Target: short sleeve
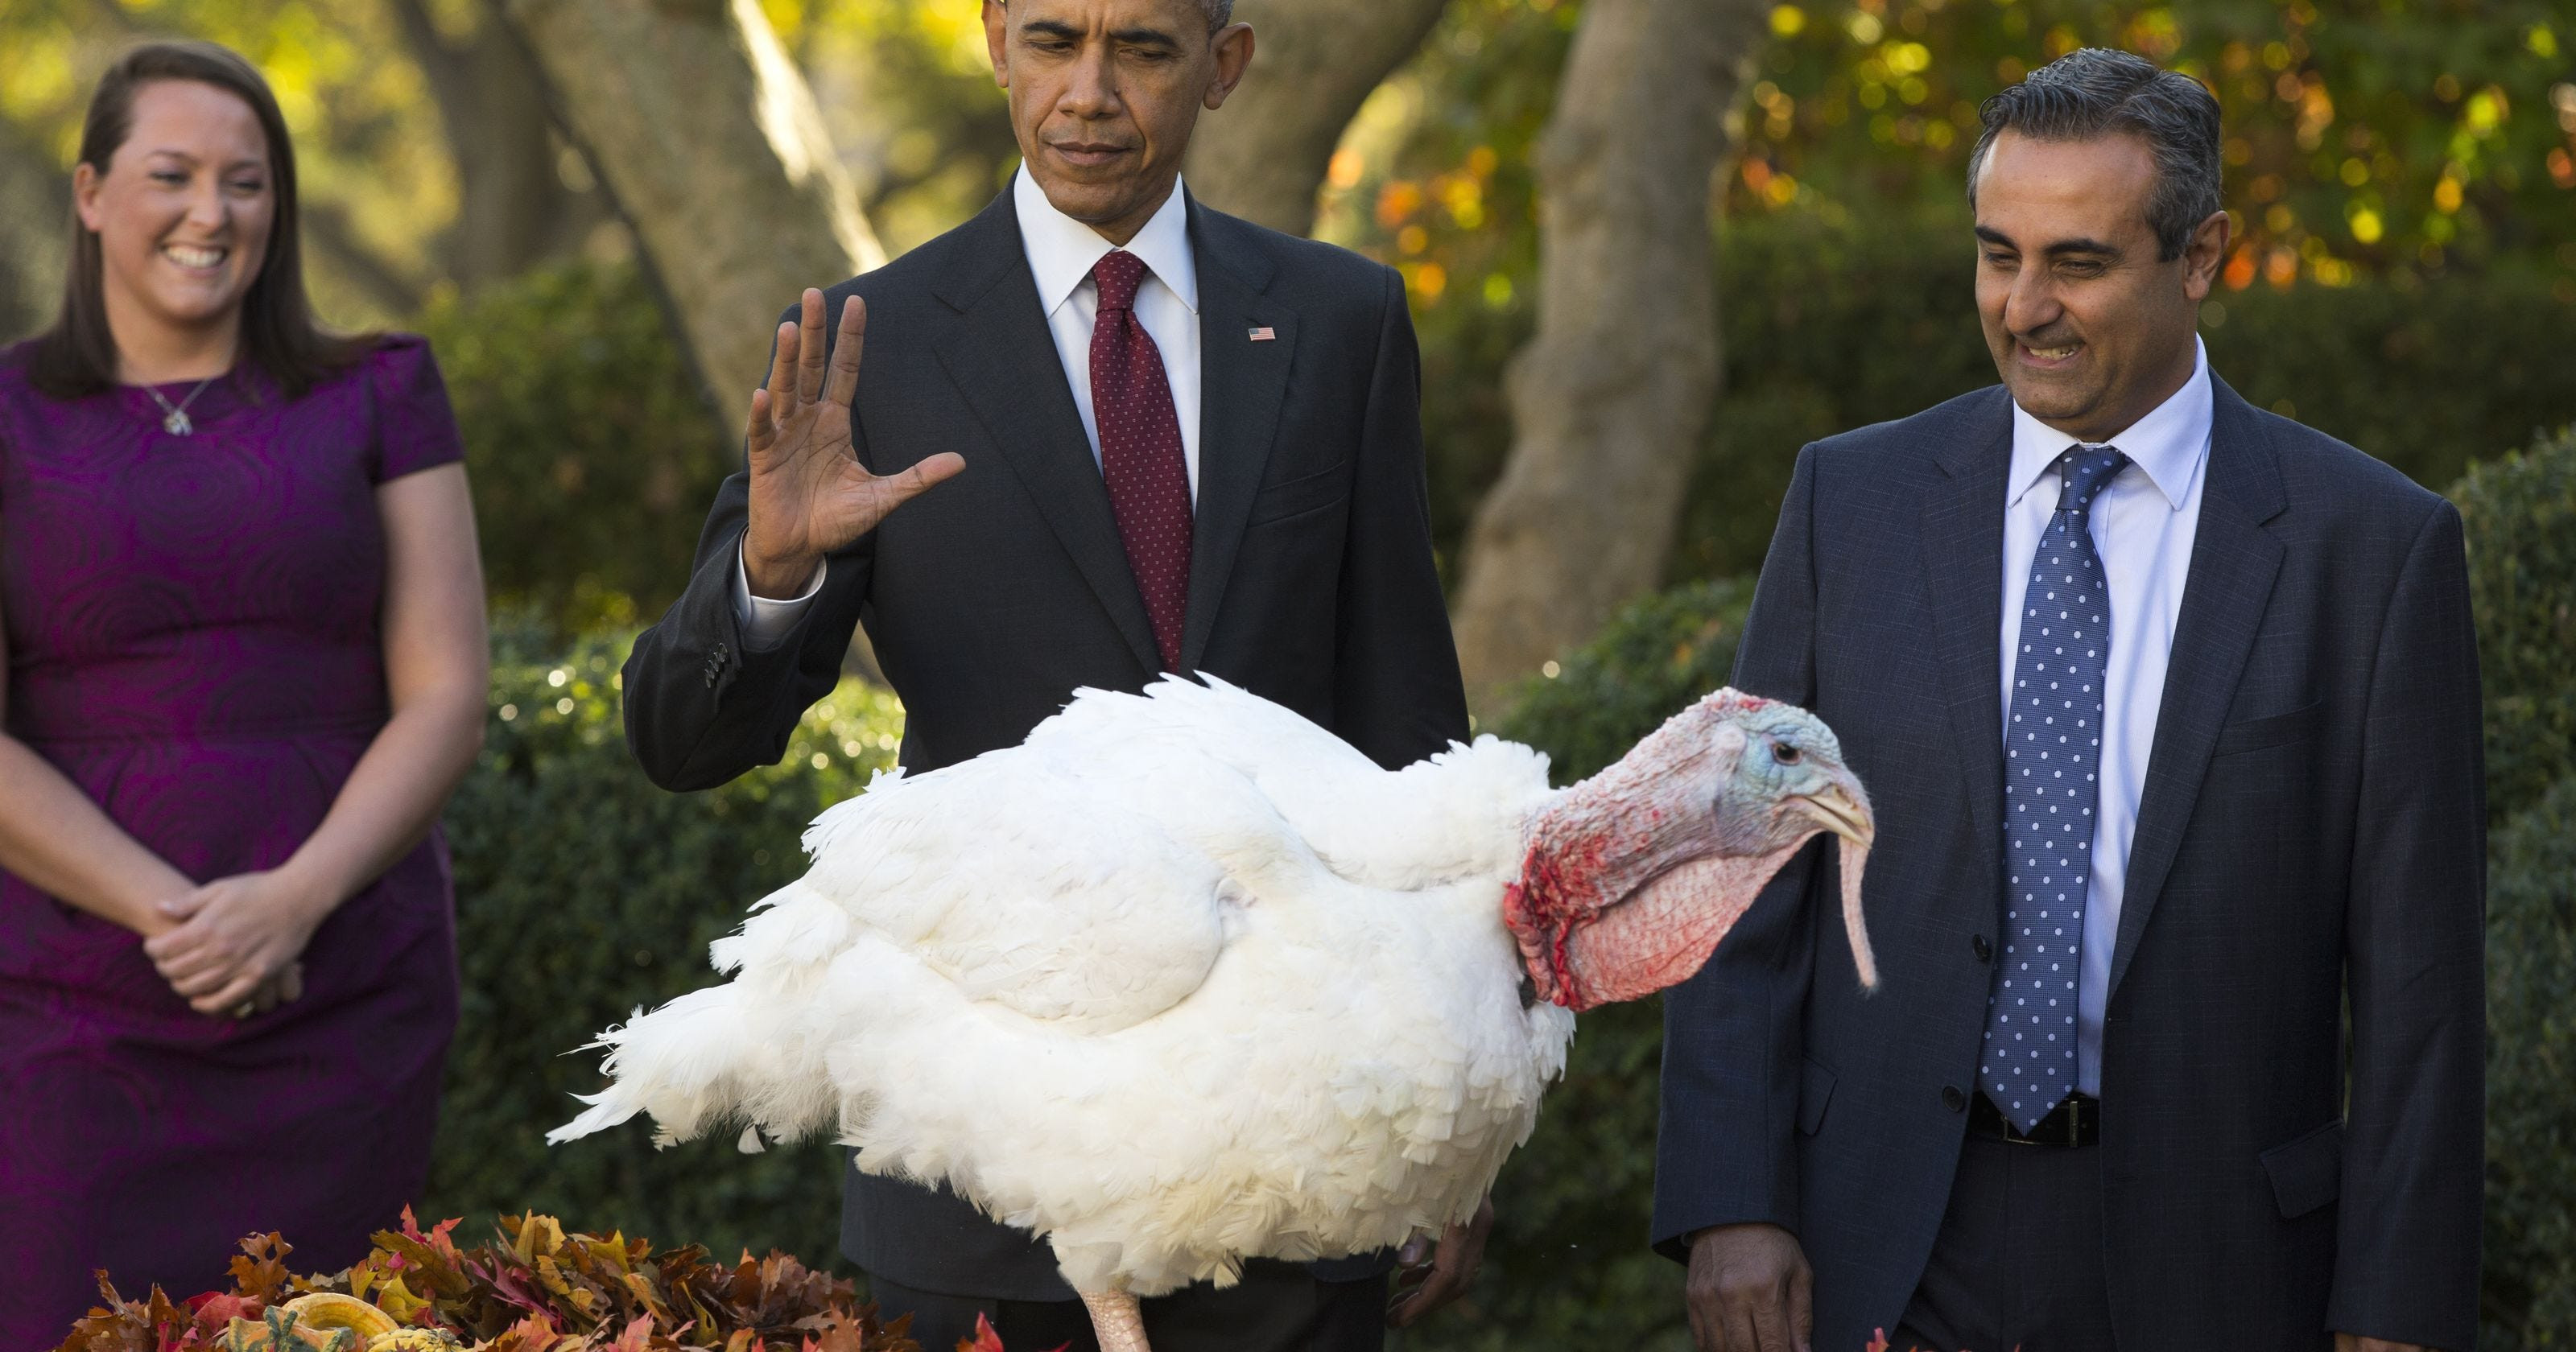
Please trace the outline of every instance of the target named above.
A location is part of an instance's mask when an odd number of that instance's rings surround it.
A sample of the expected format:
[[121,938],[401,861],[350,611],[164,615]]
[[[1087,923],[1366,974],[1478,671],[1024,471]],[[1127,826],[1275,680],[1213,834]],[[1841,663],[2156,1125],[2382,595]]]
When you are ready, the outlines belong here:
[[376,409],[376,440],[371,467],[373,482],[380,483],[463,459],[463,448],[454,413],[427,340],[410,334],[386,335],[367,361]]

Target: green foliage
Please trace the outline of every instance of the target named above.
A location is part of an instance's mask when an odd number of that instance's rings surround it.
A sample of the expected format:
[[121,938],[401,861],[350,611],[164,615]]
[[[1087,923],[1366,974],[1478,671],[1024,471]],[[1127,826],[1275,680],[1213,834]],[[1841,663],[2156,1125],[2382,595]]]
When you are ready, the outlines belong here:
[[2487,958],[2489,991],[2488,1128],[2483,1346],[2504,1352],[2576,1345],[2576,999],[2576,825],[2576,776],[2572,774],[2500,830],[2492,843]]
[[2500,822],[2576,769],[2576,427],[2536,441],[2528,450],[2476,466],[2450,493],[2463,515],[2469,543],[2471,596],[2478,628],[2487,720],[2486,747],[2490,813]]
[[820,1142],[741,1156],[730,1139],[697,1141],[656,1152],[643,1122],[550,1148],[542,1134],[580,1110],[570,1095],[598,1088],[597,1052],[572,1053],[608,1025],[710,981],[706,945],[739,924],[749,904],[803,872],[800,833],[820,808],[858,792],[871,772],[891,764],[902,717],[891,695],[848,683],[806,716],[783,763],[704,794],[670,795],[647,783],[621,740],[616,685],[626,641],[588,638],[549,660],[537,656],[543,633],[521,625],[506,633],[496,659],[487,748],[445,818],[455,862],[464,1005],[450,1062],[424,1217],[465,1216],[471,1233],[501,1212],[545,1211],[575,1229],[707,1244],[718,1256],[779,1247],[821,1266],[837,1255],[840,1150]]
[[499,603],[536,607],[566,633],[658,614],[684,585],[698,532],[717,485],[735,466],[736,452],[721,435],[644,279],[633,267],[573,263],[437,303],[420,321],[446,376],[465,442],[489,587]]
[[1552,778],[1561,785],[1591,775],[1623,755],[1648,732],[1693,701],[1727,683],[1752,593],[1749,581],[1721,580],[1684,585],[1629,605],[1587,646],[1570,655],[1555,674],[1525,681],[1495,732],[1508,739],[1524,742],[1550,753]]

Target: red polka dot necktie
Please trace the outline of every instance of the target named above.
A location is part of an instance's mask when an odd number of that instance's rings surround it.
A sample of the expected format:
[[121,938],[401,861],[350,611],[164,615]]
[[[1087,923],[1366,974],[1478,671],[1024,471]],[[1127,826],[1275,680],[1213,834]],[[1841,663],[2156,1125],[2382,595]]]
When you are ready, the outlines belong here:
[[2004,940],[1980,1058],[1979,1087],[2025,1135],[2078,1085],[2076,1031],[2083,924],[2087,901],[2110,632],[2106,578],[2089,527],[2092,503],[2130,461],[2114,447],[2076,445],[2060,457],[2060,501],[2035,551],[2020,632],[2006,745],[2005,819],[2006,877]]
[[1134,313],[1134,300],[1147,268],[1137,256],[1119,249],[1106,254],[1092,269],[1099,297],[1088,358],[1092,401],[1106,485],[1124,548],[1152,625],[1164,670],[1178,670],[1187,606],[1193,530],[1192,507],[1183,444],[1168,379],[1156,344]]

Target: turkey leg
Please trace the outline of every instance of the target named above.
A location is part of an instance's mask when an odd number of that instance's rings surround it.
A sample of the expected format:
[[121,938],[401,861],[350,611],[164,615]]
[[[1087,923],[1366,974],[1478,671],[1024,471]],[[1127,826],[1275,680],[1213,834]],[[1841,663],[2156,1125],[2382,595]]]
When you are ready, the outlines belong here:
[[1083,1292],[1081,1297],[1089,1312],[1101,1352],[1149,1352],[1139,1302],[1135,1296],[1127,1292],[1114,1290],[1105,1292]]

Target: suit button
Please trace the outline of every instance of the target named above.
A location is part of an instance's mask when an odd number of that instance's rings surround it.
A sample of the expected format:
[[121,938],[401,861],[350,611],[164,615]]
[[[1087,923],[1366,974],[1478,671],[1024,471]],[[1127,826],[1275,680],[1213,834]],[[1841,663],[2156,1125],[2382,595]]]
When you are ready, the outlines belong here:
[[1946,1109],[1955,1112],[1963,1110],[1966,1102],[1964,1093],[1956,1086],[1945,1086],[1941,1092],[1942,1101]]
[[1990,941],[1984,935],[1977,935],[1972,938],[1972,949],[1977,959],[1982,963],[1991,962],[1993,951]]

